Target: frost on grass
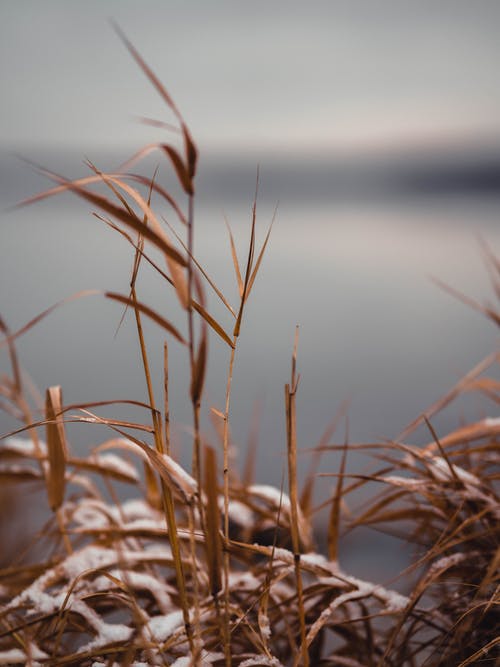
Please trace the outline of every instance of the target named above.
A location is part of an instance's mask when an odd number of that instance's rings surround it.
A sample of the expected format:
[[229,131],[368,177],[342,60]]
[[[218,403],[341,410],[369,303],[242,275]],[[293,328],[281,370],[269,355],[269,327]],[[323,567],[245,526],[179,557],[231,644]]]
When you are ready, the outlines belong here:
[[45,442],[40,440],[38,442],[38,448],[32,439],[16,437],[11,437],[0,443],[0,452],[2,451],[24,457],[33,458],[37,458],[38,454],[45,457],[47,454],[47,447]]
[[[64,619],[59,650],[85,666],[119,664],[127,647],[133,646],[134,665],[164,665],[165,658],[178,667],[192,663],[168,526],[162,511],[140,496],[119,503],[103,499],[87,472],[79,471],[79,494],[67,499],[61,509],[73,547],[67,554],[61,539],[57,559],[13,595],[8,578],[1,583],[2,615],[13,624],[23,617],[31,631],[29,656],[34,666],[53,650],[44,638],[38,640],[37,627],[43,628],[40,618]],[[312,648],[322,636],[334,635],[339,646],[349,646],[342,629],[347,622],[361,626],[383,616],[388,632],[370,626],[370,634],[379,632],[378,641],[390,636],[390,620],[403,623],[395,641],[399,651],[409,640],[404,631],[429,633],[425,618],[434,585],[452,587],[461,568],[483,567],[479,587],[491,562],[491,557],[481,566],[481,550],[467,538],[467,552],[457,550],[457,533],[449,551],[443,541],[442,553],[423,561],[427,568],[423,579],[427,608],[393,588],[352,576],[341,562],[333,561],[312,548],[298,559],[289,548],[260,543],[256,527],[275,526],[279,514],[281,530],[290,530],[291,508],[289,496],[270,486],[250,485],[243,494],[239,487],[229,501],[230,521],[239,527],[240,535],[248,535],[249,543],[239,541],[229,550],[228,593],[232,650],[243,656],[238,665],[287,665],[291,649],[284,649],[284,628],[291,627],[297,637],[299,630],[296,571],[298,561],[302,579],[307,643]],[[441,457],[425,452],[414,456],[410,469],[394,470],[375,478],[400,499],[429,506],[418,539],[435,528],[440,540],[449,517],[474,524],[476,510],[487,523],[499,508],[494,492],[478,473],[478,467],[467,468],[465,459],[449,463]],[[209,589],[203,531],[198,510],[193,513],[194,479],[179,466],[164,458],[176,498],[176,528],[182,556],[183,575],[192,600],[196,590],[197,604],[187,609],[191,627],[202,652],[202,664],[222,664],[224,655],[210,648],[220,643],[220,624],[225,578],[218,594],[218,613],[215,609],[213,591]],[[23,645],[0,643],[0,664],[25,664],[28,659]],[[433,610],[434,626],[450,632],[460,613],[450,606]],[[104,474],[107,467],[132,477],[131,471],[110,459],[95,458]],[[338,653],[331,664],[365,664]],[[11,454],[29,451],[34,459],[34,451],[17,442]],[[310,531],[309,519],[301,513],[298,520],[306,533]],[[71,648],[71,636],[78,631],[82,639],[76,648]],[[224,502],[221,494],[216,501],[222,516]],[[206,496],[199,495],[206,510]],[[455,584],[463,594],[469,591]],[[382,517],[387,508],[382,502]],[[433,493],[439,501],[432,503]]]
[[13,649],[4,651],[0,651],[0,665],[18,665],[16,664],[25,665],[30,664],[36,666],[42,664],[38,661],[45,661],[49,659],[48,655],[37,647],[36,644],[29,644],[27,653],[20,649]]
[[101,467],[106,470],[112,471],[121,475],[126,478],[136,481],[139,481],[139,477],[137,471],[134,466],[115,454],[106,453],[108,454],[100,454],[93,456],[91,460]]

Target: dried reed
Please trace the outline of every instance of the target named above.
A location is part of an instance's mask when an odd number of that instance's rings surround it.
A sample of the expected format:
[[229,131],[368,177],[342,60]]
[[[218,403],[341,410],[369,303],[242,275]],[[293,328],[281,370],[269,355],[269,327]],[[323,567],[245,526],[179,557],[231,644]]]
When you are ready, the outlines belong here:
[[[498,480],[500,419],[482,419],[438,438],[432,424],[434,415],[463,392],[474,391],[499,404],[500,383],[484,373],[500,363],[499,354],[490,356],[392,443],[336,445],[330,441],[334,429],[327,430],[313,457],[312,471],[300,494],[296,468],[297,340],[294,348],[290,383],[285,386],[289,492],[252,483],[249,465],[241,483],[230,465],[230,407],[234,362],[245,308],[264,256],[271,229],[256,254],[256,191],[253,207],[246,266],[242,271],[229,225],[229,241],[240,301],[234,309],[195,257],[194,206],[197,151],[187,125],[168,92],[126,37],[117,29],[123,41],[175,117],[183,148],[160,142],[135,153],[125,168],[157,149],[168,159],[186,200],[187,210],[155,180],[122,171],[105,174],[90,163],[91,177],[72,181],[43,169],[56,186],[24,202],[32,203],[65,191],[73,192],[98,210],[97,216],[124,237],[135,250],[129,294],[105,293],[134,313],[147,391],[146,403],[129,402],[145,410],[144,424],[97,416],[93,409],[113,402],[64,405],[60,387],[47,388],[45,412],[38,422],[22,377],[16,351],[16,340],[50,312],[50,308],[14,334],[0,321],[12,372],[0,382],[1,405],[21,423],[18,429],[2,438],[0,477],[20,493],[28,481],[45,487],[52,516],[36,538],[50,545],[42,550],[36,542],[0,570],[0,664],[57,665],[238,665],[324,665],[352,667],[495,664],[500,643],[498,571],[500,565]],[[410,571],[416,584],[407,595],[348,574],[337,563],[340,534],[362,525],[399,531],[418,548]],[[142,318],[150,319],[188,353],[193,424],[192,470],[188,473],[175,460],[171,452],[167,342],[164,346],[164,394],[160,402],[155,396]],[[212,410],[222,424],[222,471],[217,468],[217,453],[203,441],[200,426],[209,329],[226,343],[229,357],[224,411]],[[329,506],[327,557],[314,550],[312,489],[319,452],[337,449],[343,454]],[[144,259],[174,290],[187,319],[187,335],[137,297],[136,280]],[[65,435],[65,422],[105,424],[111,435],[83,460],[73,456]],[[384,467],[367,476],[346,474],[346,457],[349,449],[367,449]],[[352,493],[366,484],[383,486],[383,491],[358,515],[342,516]],[[232,336],[207,309],[204,284],[214,292],[234,318]],[[187,238],[161,223],[151,206],[153,192],[171,209]],[[416,447],[408,439],[421,421],[427,424],[431,438],[427,447]],[[485,253],[497,293],[500,297],[500,264],[488,248]],[[115,481],[130,485],[129,499],[119,502],[112,488]],[[149,247],[161,251],[168,271],[164,271],[149,254]],[[473,304],[498,325],[498,310]],[[102,185],[111,193],[109,199],[92,188]],[[45,427],[46,443],[38,434]]]

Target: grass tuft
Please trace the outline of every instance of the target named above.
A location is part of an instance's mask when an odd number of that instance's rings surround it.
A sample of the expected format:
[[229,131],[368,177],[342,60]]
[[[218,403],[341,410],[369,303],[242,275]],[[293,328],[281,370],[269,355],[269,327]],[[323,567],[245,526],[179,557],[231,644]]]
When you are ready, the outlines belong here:
[[[442,398],[411,423],[394,443],[350,443],[347,426],[344,444],[331,443],[339,419],[346,415],[348,404],[343,405],[311,455],[311,470],[301,490],[297,473],[297,333],[293,350],[291,379],[285,386],[288,480],[279,490],[253,481],[253,444],[241,478],[230,459],[231,388],[239,340],[249,299],[270,238],[272,223],[259,250],[256,243],[258,174],[245,265],[240,264],[230,225],[226,224],[239,301],[232,305],[196,258],[194,204],[198,152],[188,128],[173,99],[117,25],[116,31],[177,122],[146,121],[173,134],[181,146],[159,142],[140,149],[115,173],[104,173],[89,161],[90,176],[73,181],[41,168],[56,186],[25,201],[24,206],[69,191],[93,205],[94,214],[134,248],[129,294],[103,293],[134,314],[147,393],[144,401],[104,401],[65,406],[60,386],[47,388],[44,407],[24,379],[16,351],[17,340],[56,308],[49,308],[13,334],[0,319],[0,346],[8,355],[11,371],[0,379],[0,405],[19,425],[0,441],[0,508],[24,496],[29,484],[48,497],[49,518],[40,530],[25,529],[24,548],[0,557],[0,665],[117,665],[233,665],[237,667],[307,665],[358,667],[427,667],[499,664],[499,629],[500,504],[499,500],[500,418],[482,418],[439,436],[432,423],[435,415],[460,396],[472,391],[492,405],[500,404],[500,383],[493,377],[500,360],[498,352],[480,363]],[[390,584],[360,580],[339,563],[344,535],[361,527],[390,533],[414,545],[414,562]],[[188,471],[177,462],[170,443],[169,343],[189,358],[189,397],[192,407],[192,468]],[[185,324],[183,331],[138,297],[138,276],[146,264],[164,280],[165,288],[175,293]],[[227,344],[228,364],[224,410],[204,404],[209,337],[214,334]],[[110,434],[83,459],[74,456],[65,434],[66,423],[103,425]],[[125,171],[157,149],[176,178],[182,200],[157,183],[157,169],[150,178]],[[154,396],[154,374],[141,319],[150,319],[167,338],[163,344],[162,397]],[[332,495],[313,508],[314,483],[323,451],[340,451],[340,469],[320,475],[333,477]],[[223,443],[219,455],[206,441],[199,426],[202,412],[213,415]],[[143,422],[101,417],[94,410],[119,404],[143,411]],[[213,293],[236,320],[231,334],[207,309],[207,291]],[[354,474],[346,469],[349,450],[367,452],[374,460],[372,473]],[[482,245],[496,296],[500,297],[500,263],[486,243]],[[314,520],[319,509],[328,510],[323,536],[325,555],[315,546]],[[174,213],[180,232],[154,211],[153,194]],[[480,304],[457,295],[498,325],[500,316],[497,306]],[[372,500],[356,512],[351,501],[365,487],[371,488]],[[430,442],[422,447],[411,442],[418,425],[427,424]],[[0,513],[4,542],[12,538],[5,532],[7,514]],[[165,269],[150,254],[160,251]],[[117,493],[116,484],[127,485],[126,495]]]

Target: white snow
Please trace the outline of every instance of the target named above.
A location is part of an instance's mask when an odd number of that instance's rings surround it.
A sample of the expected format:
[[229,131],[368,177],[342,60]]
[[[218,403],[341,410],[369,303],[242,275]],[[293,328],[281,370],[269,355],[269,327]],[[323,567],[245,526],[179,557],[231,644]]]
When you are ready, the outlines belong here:
[[135,467],[116,454],[106,453],[108,454],[101,454],[92,456],[90,460],[94,463],[98,464],[101,467],[117,473],[139,482],[139,477],[135,468]]
[[289,497],[284,492],[270,485],[252,485],[248,487],[248,493],[271,503],[277,507],[281,506],[282,509],[289,510],[291,505]]
[[108,567],[116,563],[119,559],[119,555],[117,551],[112,549],[90,545],[74,553],[65,559],[61,565],[67,577],[71,580],[75,578],[83,572]]
[[129,520],[144,518],[159,517],[159,513],[143,500],[138,498],[133,498],[122,503],[121,508],[124,515]]
[[171,667],[191,667],[192,663],[192,658],[189,656],[185,657],[181,657],[177,659],[176,659],[174,663],[172,663]]
[[474,475],[466,471],[462,468],[453,464],[449,464],[443,457],[433,456],[430,460],[430,466],[435,478],[441,481],[450,481],[454,479],[450,469],[450,465],[454,473],[461,482],[478,486],[482,485],[481,484],[480,480]]
[[269,640],[271,636],[271,629],[270,624],[269,617],[263,613],[259,613],[258,618],[259,628],[262,635],[265,639]]
[[261,586],[261,581],[256,578],[250,571],[246,571],[244,572],[230,572],[228,580],[230,590],[255,591]]
[[399,487],[405,488],[410,491],[417,491],[421,490],[427,486],[427,482],[425,480],[412,478],[413,477],[389,476],[385,476],[378,478],[381,481]]
[[[201,654],[201,665],[214,664],[212,663],[216,661],[220,661],[224,659],[224,653],[214,653],[203,650]],[[187,655],[179,658],[172,663],[170,667],[191,667],[192,663],[192,659],[191,655]]]
[[28,475],[34,477],[41,477],[40,469],[38,470],[32,466],[28,465],[16,464],[12,464],[0,463],[0,473],[7,475]]
[[[4,441],[2,448],[21,455],[29,457],[37,457],[37,451],[34,443],[30,438],[10,437]],[[47,447],[44,441],[40,440],[39,445],[40,453],[45,456],[47,453]]]
[[160,642],[166,641],[174,632],[182,627],[184,623],[182,611],[179,610],[165,615],[160,615],[152,617],[149,622],[148,626],[152,634],[154,640]]
[[[44,660],[50,657],[35,644],[31,643],[29,646],[29,650],[27,655],[22,649],[12,649],[4,651],[0,651],[0,665],[9,665],[20,664],[25,665],[29,664],[28,655],[32,661]],[[32,665],[40,663],[35,663],[31,662]]]
[[132,628],[129,627],[122,624],[109,624],[101,621],[98,633],[96,637],[85,645],[80,648],[79,652],[84,653],[88,651],[93,651],[110,644],[126,642],[131,636],[133,632]]
[[268,667],[283,667],[282,663],[275,657],[270,658],[266,656],[255,656],[244,661],[240,663],[239,667],[255,667],[264,665]]
[[[255,517],[253,511],[248,506],[241,502],[236,500],[231,500],[228,505],[228,512],[230,520],[236,524],[245,528],[252,528],[255,523]],[[223,496],[219,496],[219,508],[223,513],[224,509],[224,500]]]
[[451,555],[441,558],[437,561],[433,563],[429,571],[428,576],[432,577],[435,574],[440,571],[443,571],[457,565],[464,560],[466,560],[467,557],[465,553],[456,553]]
[[0,652],[0,664],[5,665],[21,664],[26,665],[28,661],[27,656],[21,649],[13,649],[9,650]]
[[163,454],[162,457],[169,471],[171,478],[183,495],[185,495],[188,501],[192,500],[197,491],[197,484],[193,477],[186,472],[176,461],[166,454]]
[[[146,573],[130,571],[122,571],[117,569],[113,569],[108,572],[114,578],[135,590],[147,590],[157,602],[158,606],[163,613],[167,613],[172,607],[172,602],[165,583],[151,575]],[[105,591],[113,586],[113,582],[107,577],[103,575],[91,582],[87,582],[87,586],[94,591]]]

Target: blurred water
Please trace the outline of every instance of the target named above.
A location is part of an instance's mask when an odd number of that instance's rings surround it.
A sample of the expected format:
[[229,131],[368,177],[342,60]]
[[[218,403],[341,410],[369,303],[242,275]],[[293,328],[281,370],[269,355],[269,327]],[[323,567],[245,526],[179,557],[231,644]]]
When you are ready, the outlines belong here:
[[[242,460],[257,401],[262,404],[257,472],[259,482],[280,484],[283,466],[284,436],[283,384],[288,381],[295,324],[300,325],[298,414],[299,446],[313,447],[343,401],[350,397],[349,436],[351,442],[395,437],[407,423],[450,388],[453,383],[493,349],[496,331],[487,320],[437,288],[429,278],[431,274],[481,301],[492,295],[476,238],[480,235],[498,252],[500,248],[500,198],[494,177],[496,164],[494,153],[409,160],[399,158],[341,163],[306,156],[264,156],[261,163],[257,237],[261,243],[276,204],[280,200],[275,228],[246,313],[236,361],[232,411],[232,432]],[[127,292],[132,252],[125,242],[91,215],[85,202],[67,196],[3,214],[0,229],[0,312],[13,331],[55,301],[85,288]],[[21,362],[39,388],[61,383],[66,403],[128,398],[147,400],[133,321],[129,316],[115,338],[122,310],[98,295],[62,307],[19,340]],[[255,162],[218,155],[202,160],[196,214],[196,248],[199,259],[234,305],[237,293],[223,214],[231,221],[242,262],[246,255],[256,168]],[[189,408],[187,398],[185,351],[171,342],[171,393],[176,447],[182,461],[189,463]],[[223,410],[228,353],[223,343],[213,337],[204,407],[204,428],[209,439],[218,440],[207,418],[210,405]],[[7,206],[45,187],[45,182],[11,157],[2,161],[2,203]],[[186,327],[173,294],[146,266],[137,289],[140,297],[181,327]],[[69,427],[70,440],[80,455],[109,435],[103,428],[75,425]],[[156,327],[146,326],[156,387],[160,396],[163,335]],[[36,156],[57,171],[78,175],[72,155],[57,154]],[[456,426],[462,414],[454,407],[435,420],[439,433]],[[111,408],[99,413],[137,420],[148,418],[135,409]],[[213,295],[209,296],[210,309],[230,331],[231,319]],[[470,418],[494,408],[471,401],[459,406]],[[334,473],[339,462],[334,455],[326,457],[321,470]],[[110,154],[95,160],[105,167],[120,161]],[[350,463],[358,472],[368,464],[354,455]],[[330,492],[331,478],[318,481],[323,494]],[[0,432],[13,428],[12,420],[2,417]],[[304,454],[301,474],[311,458]],[[343,425],[335,440],[344,439]],[[1,370],[8,369],[5,353]]]

